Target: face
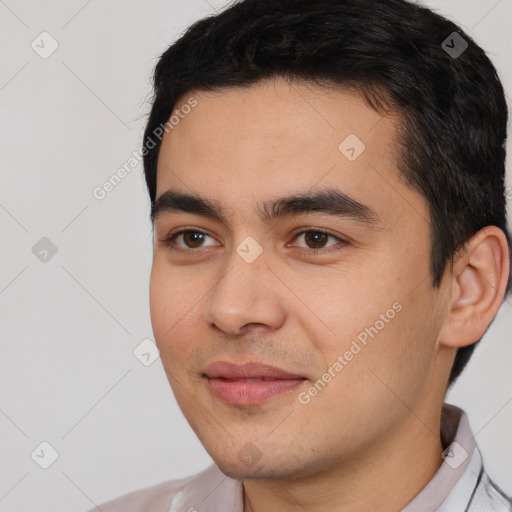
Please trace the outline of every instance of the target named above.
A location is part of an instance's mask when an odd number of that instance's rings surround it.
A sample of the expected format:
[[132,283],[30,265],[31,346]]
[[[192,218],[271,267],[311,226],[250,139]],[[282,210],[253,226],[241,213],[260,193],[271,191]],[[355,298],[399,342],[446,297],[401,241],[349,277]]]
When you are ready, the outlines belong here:
[[[261,478],[309,475],[370,452],[412,418],[410,410],[426,421],[437,414],[442,400],[438,376],[450,369],[438,350],[438,335],[443,322],[443,287],[433,290],[429,270],[430,236],[426,201],[401,180],[393,147],[398,121],[375,113],[355,92],[325,89],[278,80],[240,89],[189,94],[176,108],[193,96],[197,103],[163,138],[158,162],[154,257],[150,285],[151,321],[165,371],[182,412],[213,459],[225,473],[236,478]],[[211,208],[190,199],[183,201],[183,194],[205,200]]]

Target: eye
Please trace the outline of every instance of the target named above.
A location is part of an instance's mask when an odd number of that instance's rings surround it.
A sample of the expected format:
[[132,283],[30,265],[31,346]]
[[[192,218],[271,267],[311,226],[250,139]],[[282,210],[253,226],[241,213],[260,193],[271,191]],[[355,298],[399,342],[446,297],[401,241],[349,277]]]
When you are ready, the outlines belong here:
[[[326,231],[315,229],[308,229],[302,231],[295,236],[293,240],[303,239],[306,245],[297,247],[305,250],[308,255],[326,254],[333,250],[328,250],[331,246],[342,245],[334,250],[340,250],[343,246],[348,245],[348,242]],[[160,241],[165,245],[176,251],[186,251],[195,250],[210,246],[219,245],[218,243],[204,245],[205,240],[209,238],[215,240],[205,232],[195,229],[183,229]],[[330,238],[335,243],[326,244]]]
[[331,252],[323,250],[324,249],[337,245],[336,243],[329,245],[325,245],[330,238],[341,243],[342,246],[349,244],[340,238],[326,231],[315,229],[309,229],[298,233],[294,240],[303,239],[306,245],[305,248],[309,249],[308,254],[312,253],[313,254]]
[[[202,244],[206,238],[214,239],[204,232],[194,229],[184,229],[186,230],[181,230],[173,234],[169,237],[161,242],[165,243],[164,244],[173,248],[177,245],[177,250],[199,249],[205,246]],[[181,238],[184,245],[178,245],[180,244],[175,242]],[[211,244],[214,245],[219,245],[217,244]]]

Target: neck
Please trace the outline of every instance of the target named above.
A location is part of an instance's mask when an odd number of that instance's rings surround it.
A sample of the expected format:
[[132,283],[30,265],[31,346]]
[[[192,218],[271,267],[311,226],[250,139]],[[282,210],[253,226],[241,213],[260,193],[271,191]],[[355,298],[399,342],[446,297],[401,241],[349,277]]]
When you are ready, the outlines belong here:
[[440,407],[430,418],[410,413],[404,421],[384,438],[380,438],[361,453],[354,454],[349,460],[340,461],[336,467],[326,468],[307,477],[265,480],[247,480],[243,481],[244,493],[244,512],[251,512],[341,512],[360,512],[377,509],[383,512],[395,512],[405,507],[428,483],[433,477],[442,463],[441,454],[443,450],[440,435]]

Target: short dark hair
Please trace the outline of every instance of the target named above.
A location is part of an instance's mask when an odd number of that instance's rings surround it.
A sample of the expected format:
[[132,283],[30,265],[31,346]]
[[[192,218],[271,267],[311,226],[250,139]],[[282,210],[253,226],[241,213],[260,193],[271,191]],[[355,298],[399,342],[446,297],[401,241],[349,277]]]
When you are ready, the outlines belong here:
[[[181,96],[190,91],[218,91],[222,89],[251,86],[266,79],[280,77],[334,88],[345,87],[359,92],[370,107],[379,112],[397,113],[401,121],[397,136],[399,172],[411,188],[421,193],[428,203],[432,243],[430,259],[432,286],[439,287],[447,265],[452,265],[456,254],[477,231],[488,225],[497,226],[506,234],[510,254],[511,243],[507,225],[505,182],[505,144],[508,112],[503,88],[493,65],[482,49],[454,23],[424,7],[402,0],[243,0],[234,2],[219,13],[197,21],[161,55],[154,72],[154,97],[144,137],[147,141],[159,126],[167,122]],[[144,173],[152,204],[151,219],[156,193],[156,171],[161,138],[144,156]],[[449,378],[449,387],[457,379],[473,353],[476,343],[458,349]],[[510,274],[505,297],[511,291]]]

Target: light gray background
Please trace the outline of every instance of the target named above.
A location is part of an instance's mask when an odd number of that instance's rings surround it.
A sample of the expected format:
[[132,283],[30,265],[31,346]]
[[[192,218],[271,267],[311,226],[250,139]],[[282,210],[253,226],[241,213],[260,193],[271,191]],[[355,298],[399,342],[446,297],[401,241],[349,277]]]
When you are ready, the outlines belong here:
[[[225,4],[215,0],[89,1],[0,0],[0,230],[1,234],[0,299],[1,330],[0,373],[0,511],[82,511],[104,501],[136,489],[198,472],[210,464],[210,459],[183,418],[172,395],[159,359],[146,368],[132,352],[143,339],[152,337],[148,303],[148,284],[152,252],[149,204],[140,164],[101,202],[93,197],[92,190],[106,181],[140,147],[150,89],[150,75],[159,55],[188,25]],[[490,475],[508,492],[512,494],[512,447],[511,302],[509,298],[448,400],[466,409]],[[426,2],[462,25],[486,49],[498,69],[510,99],[512,87],[511,32],[512,0],[439,0]],[[60,456],[46,471],[30,457],[43,440],[49,442]],[[58,49],[45,60],[30,47],[45,30],[58,42]],[[40,238],[49,237],[59,251],[44,264],[31,251]]]

